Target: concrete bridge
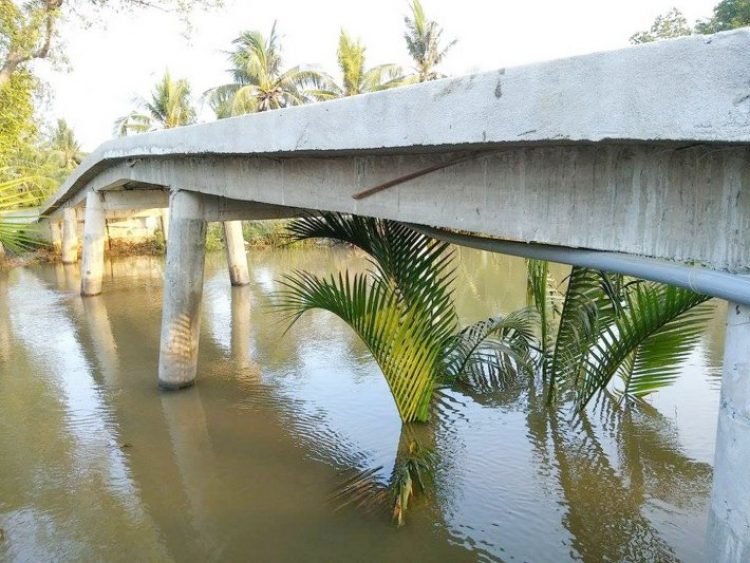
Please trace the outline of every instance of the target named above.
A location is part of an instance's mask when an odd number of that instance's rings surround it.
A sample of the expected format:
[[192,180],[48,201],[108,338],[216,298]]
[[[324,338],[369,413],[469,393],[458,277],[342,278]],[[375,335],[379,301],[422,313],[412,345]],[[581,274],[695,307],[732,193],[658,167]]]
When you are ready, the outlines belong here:
[[[750,268],[750,31],[740,31],[695,37],[434,82],[396,90],[109,141],[92,153],[46,205],[45,213],[69,261],[76,257],[75,209],[85,208],[81,294],[87,296],[101,292],[106,213],[169,207],[167,260],[158,380],[160,388],[175,389],[194,384],[196,372],[207,221],[224,221],[233,283],[247,283],[247,264],[237,221],[292,217],[304,210],[331,210],[404,221],[430,227],[433,234],[487,249],[593,266],[689,287],[730,300],[708,549],[714,561],[750,561],[750,282],[745,276]],[[450,235],[437,229],[461,229],[484,237]]]

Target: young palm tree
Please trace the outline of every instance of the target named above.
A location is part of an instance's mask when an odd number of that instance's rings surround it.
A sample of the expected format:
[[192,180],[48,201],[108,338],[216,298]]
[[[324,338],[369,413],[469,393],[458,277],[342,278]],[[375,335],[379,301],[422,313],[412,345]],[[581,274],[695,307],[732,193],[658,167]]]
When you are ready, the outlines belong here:
[[229,54],[233,82],[209,90],[204,95],[217,116],[221,118],[300,105],[313,99],[317,99],[316,92],[329,92],[333,81],[322,72],[297,66],[287,70],[282,70],[281,48],[275,22],[267,38],[258,31],[244,31],[234,42],[235,50]]
[[[611,389],[619,402],[639,401],[648,394],[672,383],[678,375],[680,365],[696,345],[711,314],[711,308],[703,305],[708,300],[708,296],[660,283],[640,280],[626,281],[623,276],[610,274],[589,268],[573,267],[554,336],[548,332],[548,346],[541,345],[542,375],[548,382],[548,402],[552,402],[558,391],[574,391],[579,410],[583,408],[596,396]],[[540,287],[549,285],[546,269],[536,266],[529,269],[530,285]],[[532,296],[537,308],[554,309],[549,303],[551,291],[533,291]]]
[[[353,40],[342,28],[340,36],[337,54],[338,64],[341,71],[341,79],[340,84],[335,84],[332,93],[334,97],[342,97],[383,90],[400,86],[403,82],[403,71],[400,66],[393,64],[383,64],[367,69],[365,65],[366,57],[366,48],[359,39]],[[323,99],[326,92],[321,92]]]
[[435,21],[428,19],[421,4],[420,0],[412,0],[410,5],[411,17],[405,17],[406,31],[404,36],[407,44],[407,49],[415,64],[415,74],[408,78],[410,83],[430,81],[446,77],[436,69],[448,52],[455,44],[457,40],[452,40],[445,46],[441,45],[443,29]]
[[460,331],[452,299],[453,253],[449,244],[439,242],[398,222],[332,213],[296,219],[288,226],[295,240],[324,237],[351,244],[368,253],[372,269],[369,273],[352,275],[346,272],[324,278],[301,272],[286,276],[281,281],[285,289],[277,294],[277,308],[287,313],[292,322],[311,309],[328,310],[346,322],[366,344],[381,369],[390,388],[400,416],[404,423],[427,421],[434,391],[438,385],[458,382],[471,385],[474,378],[521,370],[525,365],[532,336],[533,317],[528,311],[483,320]]
[[132,133],[137,133],[178,127],[194,123],[196,119],[196,113],[192,104],[190,84],[184,79],[173,80],[167,70],[163,76],[155,86],[151,94],[151,100],[140,98],[134,100],[137,107],[129,114],[115,121],[115,134],[122,136]]

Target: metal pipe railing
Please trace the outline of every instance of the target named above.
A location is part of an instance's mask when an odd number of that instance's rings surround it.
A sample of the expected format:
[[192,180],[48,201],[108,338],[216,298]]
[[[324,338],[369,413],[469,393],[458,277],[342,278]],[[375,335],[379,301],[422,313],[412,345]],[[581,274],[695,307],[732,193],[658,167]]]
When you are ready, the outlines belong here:
[[515,256],[561,263],[607,271],[681,287],[739,304],[750,305],[750,278],[738,275],[651,258],[613,252],[563,247],[553,245],[502,240],[455,233],[450,231],[420,225],[410,224],[415,230],[433,238],[459,245]]

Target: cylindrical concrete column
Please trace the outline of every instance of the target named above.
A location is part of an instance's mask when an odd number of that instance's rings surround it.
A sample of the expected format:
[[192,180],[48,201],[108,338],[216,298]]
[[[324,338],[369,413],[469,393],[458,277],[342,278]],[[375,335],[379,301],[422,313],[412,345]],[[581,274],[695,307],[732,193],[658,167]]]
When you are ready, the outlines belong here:
[[78,249],[77,217],[75,208],[65,208],[63,211],[63,236],[61,252],[63,264],[73,264],[77,263]]
[[750,306],[729,303],[727,321],[719,419],[715,453],[714,476],[708,535],[708,556],[711,561],[725,563],[737,563],[750,561]]
[[104,265],[104,248],[106,233],[106,214],[101,195],[92,190],[87,195],[85,213],[81,276],[81,296],[92,296],[100,294],[102,289],[102,280]]
[[62,248],[63,234],[63,223],[56,221],[54,221],[49,224],[50,227],[51,239],[53,247],[56,252],[60,252]]
[[250,282],[241,221],[228,221],[223,223],[226,253],[231,284],[232,286],[242,286],[246,285]]
[[162,209],[160,216],[161,227],[162,233],[165,243],[169,241],[169,209]]
[[197,365],[203,288],[206,234],[206,223],[203,217],[202,195],[186,191],[176,191],[170,198],[170,236],[167,247],[166,267],[158,376],[159,386],[164,389],[177,389],[191,386],[195,381]]

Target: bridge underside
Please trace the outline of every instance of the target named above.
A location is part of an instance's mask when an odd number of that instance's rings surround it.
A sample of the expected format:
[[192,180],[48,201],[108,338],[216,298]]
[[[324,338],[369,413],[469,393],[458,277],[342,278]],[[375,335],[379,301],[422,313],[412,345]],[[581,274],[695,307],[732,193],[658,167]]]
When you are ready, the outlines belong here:
[[[718,270],[744,274],[750,269],[750,246],[744,244],[750,234],[750,149],[744,146],[702,144],[698,146],[617,144],[609,145],[511,147],[465,152],[384,155],[280,158],[227,156],[156,157],[115,164],[64,203],[64,207],[82,205],[88,191],[104,191],[107,209],[167,206],[167,190],[184,190],[208,195],[202,212],[207,220],[261,219],[288,216],[295,213],[283,208],[333,210],[485,234],[504,239],[619,252],[702,265]],[[353,197],[374,187],[394,184],[359,200]]]

